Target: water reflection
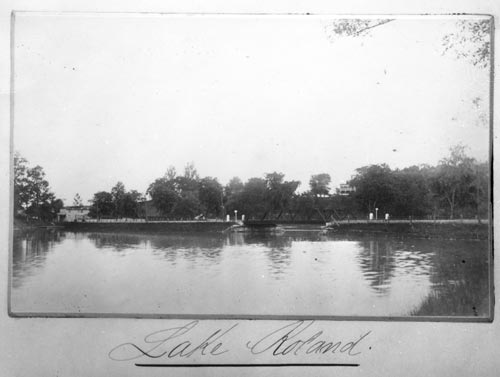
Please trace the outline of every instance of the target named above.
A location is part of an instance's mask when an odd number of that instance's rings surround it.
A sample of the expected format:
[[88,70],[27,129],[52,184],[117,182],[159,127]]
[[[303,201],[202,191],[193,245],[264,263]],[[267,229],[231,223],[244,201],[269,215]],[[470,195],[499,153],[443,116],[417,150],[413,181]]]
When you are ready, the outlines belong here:
[[21,284],[24,277],[35,274],[37,269],[43,268],[44,263],[47,255],[53,249],[55,244],[61,243],[65,238],[65,233],[54,230],[38,230],[34,231],[16,232],[13,239],[12,268],[13,273],[12,284],[13,288],[17,287]]
[[175,233],[166,235],[148,234],[96,233],[88,233],[87,236],[94,244],[97,249],[108,249],[124,257],[133,250],[142,250],[149,251],[155,256],[175,264],[178,257],[190,261],[194,261],[201,258],[216,263],[220,258],[220,253],[225,242],[225,236],[216,234],[197,234]]
[[[28,312],[67,311],[75,305],[81,310],[82,300],[74,292],[85,291],[86,300],[90,294],[88,312],[101,312],[108,310],[115,313],[146,312],[201,314],[208,312],[231,314],[374,315],[485,316],[489,311],[488,243],[483,241],[405,240],[388,237],[323,235],[319,232],[295,230],[285,234],[247,233],[217,234],[158,234],[68,233],[56,231],[40,231],[15,234],[13,245],[12,308]],[[292,313],[279,312],[287,307]],[[39,297],[39,303],[31,297]]]
[[140,235],[128,234],[106,233],[70,233],[75,237],[82,234],[86,235],[87,238],[92,241],[96,248],[101,249],[106,248],[115,251],[119,253],[126,250],[130,249],[139,248],[144,248],[149,240]]
[[386,239],[362,241],[363,249],[358,258],[365,278],[370,282],[370,286],[379,294],[387,294],[391,288],[391,280],[396,274],[415,278],[424,276],[428,277],[432,289],[420,305],[408,314],[415,315],[440,316],[475,316],[484,315],[489,312],[488,255],[488,241],[464,241],[432,240],[413,239],[404,241],[395,241]]
[[265,247],[279,250],[283,250],[290,247],[294,239],[288,236],[284,237],[279,235],[262,232],[248,232],[246,233],[242,232],[240,233],[231,233],[227,235],[226,241],[226,245],[234,246],[235,245],[241,246],[244,245],[260,245]]
[[391,243],[371,240],[370,241],[361,242],[362,251],[357,256],[358,261],[363,272],[363,276],[369,281],[370,285],[377,294],[385,294],[390,288],[389,282],[393,274],[394,266],[393,249]]
[[419,309],[415,311],[413,315],[446,315],[479,316],[489,311],[489,286],[488,245],[487,241],[465,241],[456,243],[451,248],[444,242],[436,241],[431,245],[432,265],[433,270],[430,278],[435,288]]

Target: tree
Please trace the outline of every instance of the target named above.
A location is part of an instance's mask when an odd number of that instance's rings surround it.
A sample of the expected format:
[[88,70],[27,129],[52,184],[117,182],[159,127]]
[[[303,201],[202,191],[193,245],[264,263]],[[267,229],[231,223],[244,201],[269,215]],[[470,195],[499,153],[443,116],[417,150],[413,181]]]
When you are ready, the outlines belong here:
[[112,194],[108,192],[104,191],[99,192],[95,193],[91,202],[92,204],[89,212],[89,216],[100,219],[102,217],[109,217],[113,216],[115,210],[115,206]]
[[394,196],[394,188],[391,170],[388,165],[383,164],[381,165],[371,165],[356,169],[357,175],[348,183],[352,186],[357,188],[356,189],[354,196],[361,209],[370,212],[375,212],[375,208],[381,208],[381,209],[389,212],[392,207]]
[[175,167],[171,165],[171,166],[168,167],[166,172],[164,176],[167,180],[171,180],[172,181],[177,177],[177,173]]
[[325,173],[320,174],[312,175],[310,181],[309,180],[310,191],[314,196],[327,195],[329,194],[331,179],[330,175]]
[[139,215],[139,202],[144,199],[142,194],[135,190],[126,191],[124,184],[122,182],[118,182],[111,190],[111,192],[102,191],[95,193],[93,198],[91,201],[92,204],[90,209],[89,216],[98,218],[105,217],[109,217],[120,218],[124,217],[129,218],[137,218]]
[[50,202],[51,211],[53,212],[54,217],[57,216],[57,215],[64,206],[63,200],[56,198]]
[[422,217],[432,211],[432,196],[429,185],[428,176],[429,166],[413,166],[399,170],[393,171],[394,197],[394,203],[391,210],[395,216],[408,217],[406,216],[418,217]]
[[[456,22],[454,31],[446,34],[442,37],[443,55],[453,53],[457,59],[465,59],[475,66],[486,68],[490,66],[491,48],[491,38],[493,17],[482,19],[461,19]],[[339,38],[367,37],[375,29],[396,19],[340,19],[328,23],[325,28],[328,38],[332,43]]]
[[48,220],[52,217],[50,211],[51,206],[50,205],[55,199],[54,194],[50,190],[49,183],[45,178],[45,174],[41,166],[38,165],[33,168],[27,169],[27,185],[26,187],[28,195],[28,205],[26,209],[26,213],[34,217],[45,221]]
[[184,219],[185,218],[193,218],[198,215],[199,215],[202,210],[199,198],[199,176],[193,163],[188,163],[185,167],[183,176],[177,176],[174,181],[176,190],[178,195],[178,200],[173,209],[173,213],[175,217]]
[[267,208],[265,216],[269,213],[273,214],[275,211],[279,211],[283,205],[281,205],[282,199],[282,187],[285,174],[281,173],[274,172],[265,174],[266,186],[267,190],[266,191],[265,199]]
[[490,165],[486,162],[481,163],[477,163],[474,167],[474,177],[472,186],[470,192],[471,203],[475,213],[478,218],[482,218],[487,217],[489,208],[488,201],[489,198],[490,182],[489,178],[490,174]]
[[202,211],[201,205],[198,197],[197,192],[189,191],[185,191],[181,196],[176,204],[174,208],[173,214],[175,218],[182,219],[192,219],[201,213]]
[[357,204],[355,199],[353,195],[334,195],[329,198],[328,210],[330,210],[332,216],[333,214],[333,218],[340,220],[350,219],[354,219],[359,216],[364,217],[366,216],[366,210],[359,213]]
[[298,195],[293,196],[289,206],[292,219],[311,220],[317,212],[316,207],[315,201],[315,197],[309,192],[305,192]]
[[294,193],[300,184],[300,181],[284,181],[284,174],[282,173],[273,172],[265,174],[267,191],[266,199],[267,209],[266,214],[269,213],[274,214],[278,220],[288,208]]
[[432,184],[433,191],[437,197],[445,201],[448,205],[450,219],[454,218],[457,204],[464,204],[470,199],[471,187],[474,183],[474,169],[475,159],[468,157],[465,153],[465,148],[462,144],[450,148],[450,156],[441,160],[437,168]]
[[152,199],[154,206],[165,216],[169,216],[173,211],[173,210],[180,198],[180,197],[176,190],[175,185],[175,178],[171,179],[164,177],[155,180],[148,188],[147,193]]
[[473,20],[460,20],[456,22],[456,32],[446,34],[443,38],[443,45],[444,49],[443,54],[449,53],[453,53],[457,59],[465,59],[475,66],[483,68],[488,67],[490,63],[491,43],[492,18],[487,19]]
[[153,202],[153,205],[165,216],[170,216],[179,199],[179,195],[176,189],[176,182],[177,174],[174,166],[169,166],[163,177],[155,180],[147,189],[146,194],[150,196]]
[[80,196],[77,192],[76,194],[73,201],[73,206],[82,206],[82,201]]
[[266,180],[261,178],[250,178],[245,184],[242,192],[240,194],[238,204],[240,205],[232,210],[238,210],[240,215],[245,214],[248,219],[261,219],[266,216],[268,209],[266,202],[268,189]]
[[135,190],[130,190],[124,194],[122,201],[122,215],[127,218],[137,218],[139,215],[139,202],[143,200],[142,194]]
[[228,198],[238,195],[242,192],[244,188],[244,184],[243,183],[239,177],[233,177],[226,186],[225,189],[225,193]]
[[185,166],[184,175],[180,176],[176,174],[175,168],[170,167],[162,178],[157,179],[148,187],[147,194],[151,196],[154,206],[165,216],[176,218],[192,218],[201,213],[202,207],[199,198],[199,176],[192,162]]
[[122,217],[123,215],[124,199],[126,192],[124,184],[121,182],[117,182],[115,186],[111,189],[111,193],[113,201],[114,209],[113,213],[115,218]]
[[206,177],[200,180],[199,191],[199,197],[200,203],[206,217],[213,216],[218,217],[221,213],[223,192],[223,188],[216,178]]
[[14,209],[16,215],[20,210],[30,217],[45,221],[52,221],[61,207],[62,201],[56,198],[50,189],[49,183],[45,177],[45,173],[42,167],[38,165],[32,168],[28,167],[28,161],[17,152],[14,155]]
[[199,180],[199,176],[197,171],[195,167],[193,162],[186,164],[184,171],[184,176],[186,179],[195,181]]
[[226,185],[224,188],[223,202],[224,208],[224,214],[232,214],[234,210],[242,209],[241,199],[242,201],[241,195],[243,191],[245,186],[239,177],[233,177]]
[[17,152],[15,152],[14,157],[14,208],[16,213],[21,210],[25,211],[29,205],[30,200],[29,195],[28,187],[27,170],[28,170],[27,163],[28,161]]
[[334,41],[338,37],[351,37],[366,36],[370,33],[372,29],[388,23],[395,20],[393,19],[340,19],[329,23],[325,28],[327,34],[330,41]]

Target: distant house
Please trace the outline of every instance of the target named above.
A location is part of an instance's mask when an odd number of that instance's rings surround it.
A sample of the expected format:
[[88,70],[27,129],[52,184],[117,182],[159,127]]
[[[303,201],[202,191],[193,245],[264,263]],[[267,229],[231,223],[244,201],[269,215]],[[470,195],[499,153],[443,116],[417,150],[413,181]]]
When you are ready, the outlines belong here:
[[355,187],[353,187],[346,183],[342,183],[344,184],[340,184],[339,186],[336,190],[337,195],[347,196],[356,191]]
[[90,206],[70,206],[68,207],[64,207],[58,212],[57,217],[57,221],[62,222],[83,222],[89,219],[88,215],[90,211]]

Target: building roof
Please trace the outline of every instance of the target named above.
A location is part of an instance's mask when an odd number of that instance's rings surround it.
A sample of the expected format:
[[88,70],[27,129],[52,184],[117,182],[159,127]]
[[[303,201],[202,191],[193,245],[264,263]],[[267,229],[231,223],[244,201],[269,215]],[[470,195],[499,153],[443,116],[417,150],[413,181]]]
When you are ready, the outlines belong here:
[[90,210],[91,207],[89,206],[66,206],[61,209],[63,210]]

